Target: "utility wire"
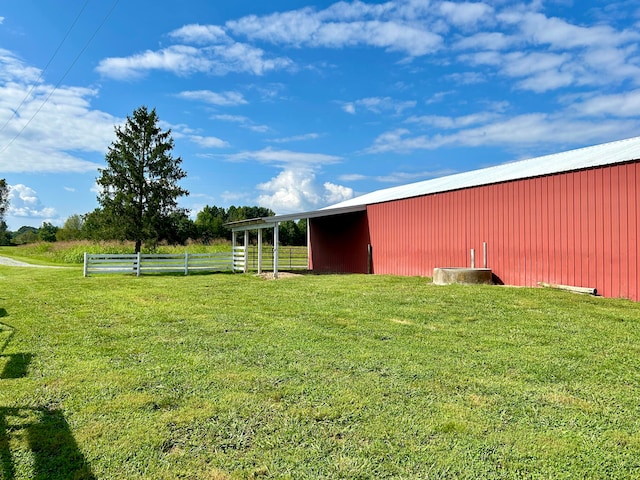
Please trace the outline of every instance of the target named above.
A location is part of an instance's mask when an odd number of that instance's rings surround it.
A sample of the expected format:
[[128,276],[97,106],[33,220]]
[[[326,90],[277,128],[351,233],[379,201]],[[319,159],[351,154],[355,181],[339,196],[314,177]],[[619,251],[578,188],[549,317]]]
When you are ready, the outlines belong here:
[[48,68],[65,42],[87,6],[90,0],[86,0],[84,4],[54,52],[44,68],[41,70],[39,75],[16,109],[15,108],[12,115],[11,115],[0,129],[0,133],[4,130],[13,118],[17,116],[20,109],[29,97],[41,79],[44,73]]
[[0,154],[4,153],[24,131],[42,109],[61,84],[76,63],[91,43],[117,6],[120,0],[116,0],[100,24],[80,51],[58,82],[45,99],[36,111],[22,128],[9,142],[5,147],[0,150]]

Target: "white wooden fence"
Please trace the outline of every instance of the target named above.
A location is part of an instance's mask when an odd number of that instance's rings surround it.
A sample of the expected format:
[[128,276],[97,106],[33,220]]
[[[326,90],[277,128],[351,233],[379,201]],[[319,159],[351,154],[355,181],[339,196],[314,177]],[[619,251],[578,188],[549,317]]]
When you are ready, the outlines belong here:
[[92,274],[121,273],[134,274],[138,276],[144,273],[159,273],[180,272],[187,275],[191,272],[236,271],[245,271],[245,260],[244,247],[235,247],[233,252],[228,252],[204,254],[195,254],[191,253],[179,254],[84,254],[84,277]]

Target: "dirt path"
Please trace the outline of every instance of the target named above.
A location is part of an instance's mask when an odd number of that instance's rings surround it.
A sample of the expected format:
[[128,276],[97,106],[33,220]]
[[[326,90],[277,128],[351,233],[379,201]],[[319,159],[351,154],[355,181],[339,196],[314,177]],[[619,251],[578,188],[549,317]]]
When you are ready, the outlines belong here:
[[0,265],[6,266],[21,267],[47,268],[61,268],[63,267],[51,266],[47,266],[30,264],[25,262],[18,261],[7,257],[0,256]]

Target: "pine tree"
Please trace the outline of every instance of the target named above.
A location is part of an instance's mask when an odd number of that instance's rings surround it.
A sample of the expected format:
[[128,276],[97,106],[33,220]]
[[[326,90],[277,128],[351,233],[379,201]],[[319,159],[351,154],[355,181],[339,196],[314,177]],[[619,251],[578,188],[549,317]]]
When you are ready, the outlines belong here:
[[177,207],[177,198],[188,195],[188,191],[178,186],[177,182],[186,176],[186,172],[180,168],[182,161],[180,157],[174,158],[171,153],[174,145],[170,130],[162,131],[158,125],[159,120],[155,110],[149,111],[143,106],[134,111],[132,116],[128,116],[125,125],[115,129],[116,139],[109,148],[106,157],[107,168],[99,169],[100,175],[96,181],[101,189],[98,200],[107,218],[112,219],[123,238],[135,241],[135,252],[139,252],[143,242],[154,244],[171,214],[185,211]]

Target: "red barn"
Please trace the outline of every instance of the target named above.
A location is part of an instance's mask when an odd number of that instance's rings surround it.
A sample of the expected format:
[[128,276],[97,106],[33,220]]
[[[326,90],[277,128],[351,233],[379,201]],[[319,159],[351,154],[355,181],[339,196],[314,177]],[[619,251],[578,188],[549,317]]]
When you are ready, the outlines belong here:
[[476,252],[476,266],[487,266],[505,285],[536,286],[540,282],[596,288],[600,294],[609,297],[626,297],[640,302],[640,253],[638,243],[640,235],[640,137],[629,139],[376,191],[321,210],[262,219],[270,223],[295,218],[309,218],[309,267],[315,271],[431,276],[435,267],[469,267],[471,248]]

